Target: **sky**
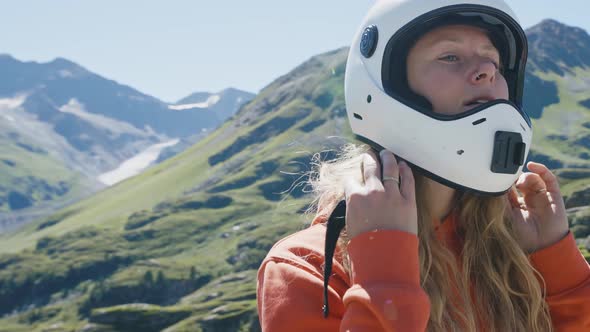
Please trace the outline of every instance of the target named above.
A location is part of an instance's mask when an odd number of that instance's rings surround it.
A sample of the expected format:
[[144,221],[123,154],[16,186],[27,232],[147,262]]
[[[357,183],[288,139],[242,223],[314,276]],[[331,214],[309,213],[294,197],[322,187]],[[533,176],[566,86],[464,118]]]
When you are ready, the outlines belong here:
[[[158,0],[0,0],[0,53],[9,54],[21,61],[48,62],[57,57],[66,58],[104,77],[129,86],[167,102],[174,102],[194,92],[216,92],[229,87],[256,93],[281,75],[285,74],[314,55],[349,45],[364,16],[375,0],[302,0],[292,1],[270,0]],[[526,29],[546,18],[553,18],[563,23],[590,31],[589,8],[588,0],[507,0]]]

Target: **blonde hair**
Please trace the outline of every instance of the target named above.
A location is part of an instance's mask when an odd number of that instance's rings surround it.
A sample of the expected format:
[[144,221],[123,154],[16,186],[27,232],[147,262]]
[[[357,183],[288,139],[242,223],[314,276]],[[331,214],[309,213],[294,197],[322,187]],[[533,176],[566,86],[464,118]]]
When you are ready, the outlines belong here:
[[[552,331],[552,326],[547,304],[544,299],[544,283],[542,277],[530,264],[526,254],[519,245],[507,209],[506,197],[485,197],[466,192],[457,192],[454,210],[457,217],[457,231],[463,242],[461,267],[457,262],[454,254],[437,240],[425,195],[423,176],[414,171],[418,214],[418,230],[421,285],[430,298],[431,310],[427,331],[476,331],[478,326],[484,325],[486,330],[497,331]],[[312,164],[315,168],[310,172],[309,183],[316,198],[310,209],[321,215],[329,215],[337,203],[344,198],[344,180],[348,177],[360,177],[361,155],[369,149],[366,145],[359,146],[348,144],[339,151],[336,159],[323,162],[317,154]],[[349,240],[344,228],[338,245],[345,249]],[[350,276],[350,263],[345,253],[343,263]],[[458,293],[460,303],[452,303],[454,292]],[[473,286],[473,301],[470,293]]]

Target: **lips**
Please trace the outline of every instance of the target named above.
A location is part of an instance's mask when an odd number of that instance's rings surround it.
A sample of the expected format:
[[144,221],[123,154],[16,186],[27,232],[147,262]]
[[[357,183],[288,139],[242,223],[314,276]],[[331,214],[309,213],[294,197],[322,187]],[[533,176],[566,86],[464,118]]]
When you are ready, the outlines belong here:
[[496,99],[496,98],[489,96],[480,96],[470,99],[463,104],[465,109],[467,110],[471,109],[480,105]]
[[496,98],[489,96],[479,96],[474,98],[473,98],[464,103],[465,107],[466,106],[477,104],[480,104],[493,100],[497,99]]

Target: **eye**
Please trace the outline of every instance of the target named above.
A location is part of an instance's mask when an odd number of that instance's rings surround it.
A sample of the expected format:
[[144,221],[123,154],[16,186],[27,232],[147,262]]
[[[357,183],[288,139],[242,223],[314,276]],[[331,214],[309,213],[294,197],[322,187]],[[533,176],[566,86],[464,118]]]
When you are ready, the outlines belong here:
[[504,69],[501,63],[499,62],[501,61],[498,61],[494,62],[494,63],[498,71],[503,72]]
[[498,72],[503,70],[502,65],[499,54],[489,54],[485,57],[491,62],[492,62]]
[[455,55],[451,54],[452,55],[446,55],[439,58],[439,60],[440,60],[448,62],[455,62],[459,61],[459,57]]
[[490,60],[493,64],[498,72],[503,73],[503,69],[504,69],[500,62],[500,61],[494,59],[490,59]]
[[495,67],[498,71],[500,67],[499,65],[499,61],[492,57],[488,57],[488,61],[492,63]]

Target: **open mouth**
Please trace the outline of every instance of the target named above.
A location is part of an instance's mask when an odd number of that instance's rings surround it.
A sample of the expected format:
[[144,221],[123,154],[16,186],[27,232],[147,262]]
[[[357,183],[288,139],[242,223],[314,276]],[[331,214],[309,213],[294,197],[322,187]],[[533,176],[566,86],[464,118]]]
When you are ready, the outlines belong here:
[[488,100],[477,100],[472,102],[471,102],[467,104],[467,106],[478,105],[488,102]]

